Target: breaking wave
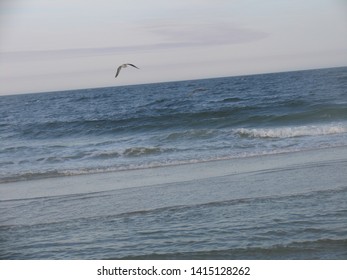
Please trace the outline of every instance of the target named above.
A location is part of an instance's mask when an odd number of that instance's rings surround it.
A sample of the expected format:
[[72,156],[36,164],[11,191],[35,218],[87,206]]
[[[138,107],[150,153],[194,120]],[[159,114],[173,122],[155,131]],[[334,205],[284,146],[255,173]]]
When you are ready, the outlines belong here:
[[286,138],[308,136],[313,136],[326,135],[347,133],[347,126],[340,124],[335,124],[331,125],[317,125],[288,127],[268,128],[241,128],[236,130],[236,133],[242,137],[261,138]]

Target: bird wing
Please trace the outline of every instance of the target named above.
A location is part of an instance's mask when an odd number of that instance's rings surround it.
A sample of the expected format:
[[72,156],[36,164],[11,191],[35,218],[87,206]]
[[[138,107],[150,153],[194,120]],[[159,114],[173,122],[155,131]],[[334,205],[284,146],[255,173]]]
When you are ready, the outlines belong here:
[[129,65],[138,69],[140,69],[138,67],[133,64],[128,63],[127,65]]
[[117,71],[115,77],[116,78],[119,74],[122,67],[123,66],[119,66],[117,69]]

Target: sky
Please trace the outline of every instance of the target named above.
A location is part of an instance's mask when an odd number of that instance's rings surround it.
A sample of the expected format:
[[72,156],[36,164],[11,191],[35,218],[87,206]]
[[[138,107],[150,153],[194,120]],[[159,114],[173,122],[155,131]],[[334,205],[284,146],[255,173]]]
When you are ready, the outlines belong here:
[[[59,0],[55,1],[39,0],[0,0],[0,95],[115,86],[220,77],[332,67],[347,66],[347,0],[170,0]],[[129,68],[123,69],[117,79],[114,77],[118,66],[124,63],[133,63],[141,69]]]

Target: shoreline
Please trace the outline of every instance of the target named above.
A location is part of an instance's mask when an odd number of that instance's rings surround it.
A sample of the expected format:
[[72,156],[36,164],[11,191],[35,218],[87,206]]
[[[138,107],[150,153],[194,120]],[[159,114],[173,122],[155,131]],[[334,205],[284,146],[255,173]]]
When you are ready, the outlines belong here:
[[347,148],[347,145],[342,145],[340,146],[313,148],[301,150],[293,149],[295,150],[286,150],[278,152],[258,153],[252,153],[245,156],[226,156],[218,158],[206,159],[195,160],[195,159],[179,162],[165,163],[160,163],[152,165],[135,167],[129,168],[115,168],[109,167],[104,170],[99,171],[96,169],[86,170],[85,172],[79,171],[82,173],[64,173],[65,171],[59,171],[43,174],[45,173],[39,174],[41,175],[36,174],[37,177],[25,178],[23,174],[18,177],[22,177],[17,180],[13,177],[9,177],[9,179],[0,180],[0,188],[4,184],[23,182],[27,182],[41,180],[61,178],[67,177],[80,176],[85,176],[111,173],[126,172],[138,171],[150,169],[163,168],[167,168],[179,166],[184,166],[196,164],[202,164],[223,161],[230,161],[235,160],[250,159],[260,157],[273,156],[277,155],[292,154],[304,152],[316,151],[328,149],[343,148]]
[[217,177],[229,176],[262,172],[268,172],[302,166],[321,164],[325,162],[336,161],[347,162],[347,146],[341,146],[339,147],[315,149],[303,151],[278,153],[274,154],[259,155],[250,157],[219,160],[214,160],[203,162],[182,164],[139,169],[77,175],[45,178],[4,183],[0,183],[0,201],[30,199],[57,196],[87,194],[119,190],[123,189],[145,187],[175,183],[180,183]]

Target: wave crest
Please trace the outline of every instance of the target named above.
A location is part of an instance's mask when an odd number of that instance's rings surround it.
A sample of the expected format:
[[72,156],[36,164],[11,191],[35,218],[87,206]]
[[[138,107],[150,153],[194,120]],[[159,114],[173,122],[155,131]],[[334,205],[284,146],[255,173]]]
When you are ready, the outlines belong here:
[[162,152],[163,150],[159,147],[131,147],[133,148],[129,148],[124,151],[124,155],[130,157],[141,156],[145,155],[158,154]]
[[254,129],[241,128],[236,130],[237,134],[243,137],[260,138],[287,138],[307,136],[314,136],[334,134],[339,134],[347,132],[347,127],[341,124],[335,125],[321,125],[313,126],[315,125],[307,126],[286,127],[272,128],[252,128]]

